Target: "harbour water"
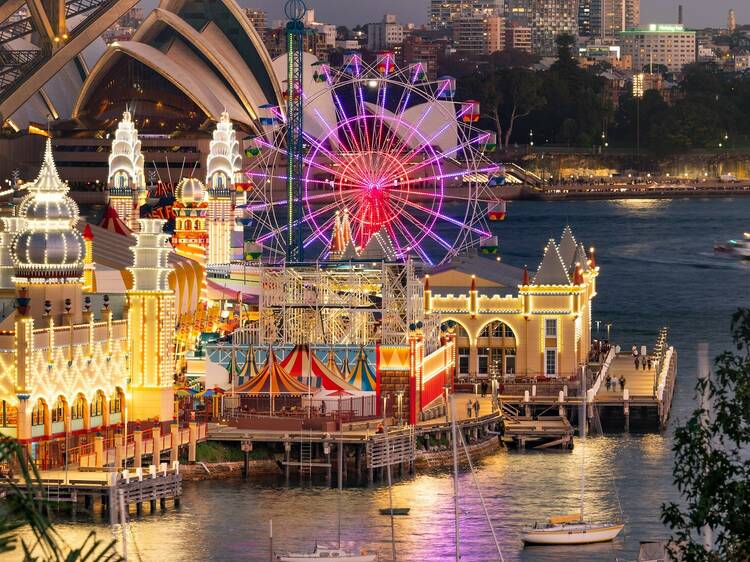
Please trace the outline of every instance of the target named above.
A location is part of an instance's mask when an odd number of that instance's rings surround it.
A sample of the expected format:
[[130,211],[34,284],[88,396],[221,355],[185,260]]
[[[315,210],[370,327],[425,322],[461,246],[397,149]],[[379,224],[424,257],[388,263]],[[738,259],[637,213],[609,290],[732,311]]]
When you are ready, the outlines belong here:
[[[678,381],[669,432],[662,435],[621,435],[589,438],[586,449],[586,508],[592,519],[622,516],[627,524],[623,535],[611,544],[566,548],[548,547],[522,548],[520,533],[522,526],[549,515],[578,509],[581,446],[570,452],[499,452],[478,463],[476,476],[500,540],[505,560],[538,561],[606,561],[634,559],[640,540],[664,538],[667,532],[659,522],[660,505],[676,497],[671,482],[671,427],[692,410],[697,342],[708,341],[712,356],[729,347],[729,317],[737,307],[746,305],[750,266],[713,255],[713,243],[739,236],[748,226],[750,199],[648,200],[510,203],[508,218],[494,227],[500,238],[502,260],[535,270],[548,237],[559,238],[564,224],[570,223],[579,241],[596,247],[601,272],[593,317],[601,322],[598,335],[604,338],[611,323],[611,339],[627,348],[634,344],[651,344],[660,326],[670,326],[670,342],[679,349]],[[281,482],[216,481],[186,484],[181,509],[133,519],[129,552],[133,559],[149,562],[269,560],[268,525],[273,518],[275,549],[311,549],[316,541],[335,542],[337,534],[337,491],[318,486],[310,488],[284,487]],[[395,533],[400,561],[451,560],[454,554],[452,484],[449,471],[424,474],[394,484],[394,505],[411,507],[411,516],[396,519]],[[342,542],[378,548],[382,560],[390,560],[390,520],[377,512],[388,503],[386,487],[347,488],[340,497]],[[470,473],[461,474],[462,552],[465,560],[499,560]],[[60,531],[74,544],[94,527],[106,538],[110,531],[104,524],[85,519],[76,524],[60,520]]]

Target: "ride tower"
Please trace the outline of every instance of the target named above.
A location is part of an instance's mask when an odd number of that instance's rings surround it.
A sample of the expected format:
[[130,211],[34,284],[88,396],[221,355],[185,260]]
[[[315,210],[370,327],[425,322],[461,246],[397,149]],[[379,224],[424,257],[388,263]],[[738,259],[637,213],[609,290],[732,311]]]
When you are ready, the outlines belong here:
[[303,19],[307,10],[304,0],[286,0],[285,13],[288,19],[286,34],[288,59],[287,78],[287,136],[286,140],[287,150],[287,222],[286,259],[288,263],[304,262],[304,249],[302,236],[303,220],[303,211],[302,207],[303,197],[301,180],[303,171],[303,66],[304,36],[307,32],[303,23]]

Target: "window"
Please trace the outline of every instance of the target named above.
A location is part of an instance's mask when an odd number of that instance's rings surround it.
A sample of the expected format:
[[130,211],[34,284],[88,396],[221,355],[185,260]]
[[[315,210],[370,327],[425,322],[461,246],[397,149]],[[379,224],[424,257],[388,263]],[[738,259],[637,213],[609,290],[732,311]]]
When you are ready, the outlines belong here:
[[73,404],[71,411],[71,420],[84,419],[85,403],[85,398],[79,395]]
[[17,411],[16,407],[11,405],[3,399],[0,403],[0,427],[15,427],[17,423]]
[[63,398],[59,397],[56,402],[52,410],[51,415],[51,419],[52,423],[64,422],[65,410],[65,403]]
[[110,406],[109,410],[111,414],[117,413],[121,412],[121,396],[119,392],[115,392],[112,397],[110,401]]
[[100,391],[90,405],[90,417],[102,416],[104,411],[105,405],[105,397]]
[[489,357],[489,349],[485,347],[481,347],[477,348],[478,360],[478,375],[488,375]]
[[545,319],[545,338],[557,338],[557,319]]
[[460,374],[468,374],[469,370],[469,348],[465,347],[459,347],[458,350],[459,368],[458,370]]
[[32,426],[41,426],[45,424],[45,416],[46,406],[45,402],[40,398],[32,411]]
[[547,348],[545,351],[545,375],[555,375],[556,373],[557,352],[556,348]]

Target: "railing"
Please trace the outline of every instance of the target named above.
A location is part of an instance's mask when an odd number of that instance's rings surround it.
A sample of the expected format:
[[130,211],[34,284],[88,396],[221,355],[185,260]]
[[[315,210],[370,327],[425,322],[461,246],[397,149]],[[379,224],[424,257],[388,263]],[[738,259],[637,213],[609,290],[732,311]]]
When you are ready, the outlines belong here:
[[665,351],[664,359],[661,363],[661,367],[658,371],[659,374],[656,383],[656,398],[661,401],[664,397],[664,392],[670,377],[672,369],[672,360],[675,352],[673,347],[671,347]]
[[591,388],[588,395],[589,401],[593,400],[593,397],[597,395],[603,381],[605,380],[612,362],[616,355],[616,350],[613,346],[609,351],[603,363],[598,375]]

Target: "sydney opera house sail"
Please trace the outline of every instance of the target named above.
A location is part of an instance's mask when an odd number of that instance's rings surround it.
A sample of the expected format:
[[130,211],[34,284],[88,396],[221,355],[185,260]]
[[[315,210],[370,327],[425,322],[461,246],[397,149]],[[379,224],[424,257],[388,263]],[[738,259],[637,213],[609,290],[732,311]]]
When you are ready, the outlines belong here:
[[280,83],[272,69],[271,61],[259,36],[235,0],[162,0],[159,6],[151,12],[131,40],[112,43],[92,69],[73,108],[72,117],[82,122],[101,126],[114,125],[126,109],[132,110],[137,117],[139,130],[148,133],[198,129],[208,121],[218,121],[225,110],[233,122],[248,131],[259,131],[261,127],[259,117],[261,105],[283,105]]

